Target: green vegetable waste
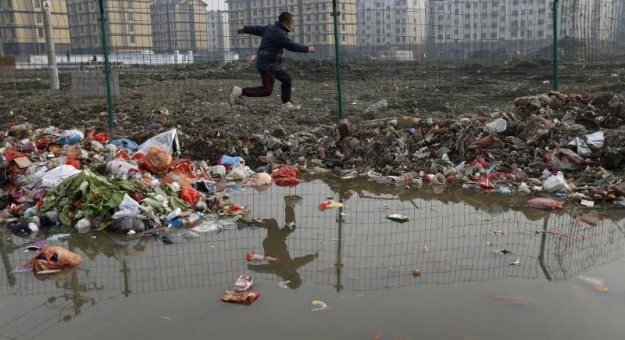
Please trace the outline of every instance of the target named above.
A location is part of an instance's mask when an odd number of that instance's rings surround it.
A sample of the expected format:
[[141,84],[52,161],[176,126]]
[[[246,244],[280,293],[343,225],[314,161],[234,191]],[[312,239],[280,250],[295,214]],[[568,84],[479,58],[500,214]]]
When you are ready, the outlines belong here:
[[62,181],[54,190],[49,191],[44,199],[44,203],[41,208],[41,212],[46,212],[52,210],[57,210],[60,222],[65,225],[72,225],[73,222],[85,217],[89,219],[97,219],[101,221],[111,217],[114,212],[114,209],[120,205],[126,193],[140,192],[145,194],[147,189],[143,183],[134,181],[109,179],[105,177],[94,173],[90,170],[86,169],[79,173]]

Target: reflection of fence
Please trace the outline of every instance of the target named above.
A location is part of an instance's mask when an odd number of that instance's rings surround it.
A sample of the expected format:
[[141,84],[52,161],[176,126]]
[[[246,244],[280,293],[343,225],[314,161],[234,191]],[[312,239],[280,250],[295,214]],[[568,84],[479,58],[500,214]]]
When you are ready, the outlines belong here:
[[[545,277],[556,280],[569,278],[591,267],[612,261],[621,256],[625,238],[619,223],[608,219],[596,227],[586,228],[567,214],[526,215],[524,211],[512,210],[498,212],[502,207],[487,196],[481,194],[479,207],[457,201],[453,193],[444,193],[433,200],[415,191],[413,197],[404,196],[401,200],[393,195],[363,191],[346,201],[342,218],[338,210],[318,211],[317,204],[332,192],[320,181],[292,189],[274,188],[267,192],[248,191],[233,194],[233,200],[247,205],[255,217],[272,216],[282,225],[285,219],[283,195],[298,194],[304,198],[296,207],[297,228],[285,241],[291,258],[318,253],[318,258],[298,269],[304,284],[329,285],[346,291],[368,291],[423,284],[451,284],[470,281],[479,282],[510,278],[536,279]],[[244,255],[249,248],[261,252],[266,232],[263,228],[246,228],[239,230],[228,230],[218,234],[205,234],[191,241],[180,239],[173,245],[165,245],[152,238],[127,246],[100,246],[108,240],[102,236],[94,240],[76,236],[64,245],[83,253],[88,257],[74,279],[88,287],[129,295],[196,287],[229,286],[239,273],[249,272]],[[24,274],[7,274],[11,269],[28,259],[20,250],[10,251],[5,244],[3,262],[7,273],[0,282],[1,296],[24,295],[54,295],[64,290],[62,285],[37,281]],[[409,216],[410,222],[400,224],[384,219],[385,215],[394,212]],[[277,282],[285,279],[272,274],[251,272],[257,279]],[[421,268],[422,278],[415,279],[410,274],[412,268]],[[503,248],[511,250],[513,254],[505,256],[492,252]],[[540,235],[535,232],[540,229],[547,229],[557,234]],[[509,265],[518,258],[519,265]]]

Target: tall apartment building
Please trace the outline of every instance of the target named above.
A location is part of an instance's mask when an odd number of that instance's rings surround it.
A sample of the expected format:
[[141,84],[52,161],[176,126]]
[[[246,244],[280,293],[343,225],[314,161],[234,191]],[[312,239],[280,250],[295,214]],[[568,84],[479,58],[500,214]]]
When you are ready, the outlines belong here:
[[[105,9],[109,48],[112,53],[148,50],[153,49],[152,36],[152,31],[150,19],[150,0],[108,0],[104,2]],[[101,53],[102,49],[100,33],[99,10],[97,1],[89,0],[67,0],[72,49],[77,53]]]
[[205,52],[208,48],[208,38],[207,23],[206,4],[200,0],[153,0],[150,9],[154,50],[160,52],[170,53],[175,50],[184,51]]
[[426,21],[426,0],[359,0],[358,5],[358,41],[359,49],[364,53],[372,57],[385,57],[395,59],[406,59],[411,60],[423,54],[423,48],[427,32]]
[[[552,6],[552,0],[478,0],[474,1],[464,0],[430,0],[428,12],[429,36],[429,53],[432,58],[466,58],[478,55],[488,56],[497,55],[519,55],[532,54],[549,44],[553,35],[553,28],[551,20]],[[563,13],[560,20],[559,37],[570,36],[571,19],[567,14]]]
[[619,28],[625,18],[622,17],[624,5],[622,0],[577,0],[566,5],[573,14],[572,17],[572,35],[576,38],[580,39],[591,45],[601,44],[604,45],[610,42],[616,42]]
[[[275,23],[280,12],[287,11],[295,15],[297,23],[290,35],[296,42],[316,46],[315,54],[322,57],[333,55],[334,45],[334,33],[332,9],[332,2],[315,0],[227,0],[229,15],[230,32],[236,32],[236,28],[245,25],[267,25]],[[340,43],[343,48],[349,50],[354,49],[357,43],[357,0],[341,0],[339,4],[339,29]],[[234,35],[231,40],[232,49],[242,54],[253,53],[257,47],[259,42],[258,38],[248,35]]]
[[[4,55],[14,55],[19,59],[25,59],[32,54],[46,54],[45,38],[41,0],[4,0],[0,2],[0,39]],[[55,42],[55,49],[59,54],[64,53],[68,49],[70,41],[69,28],[67,17],[67,8],[65,0],[49,1],[50,6],[51,20]]]
[[208,40],[208,49],[209,55],[215,56],[216,59],[220,60],[223,58],[217,56],[224,56],[230,49],[230,39],[233,33],[229,29],[227,12],[219,10],[214,11],[209,11],[207,14]]

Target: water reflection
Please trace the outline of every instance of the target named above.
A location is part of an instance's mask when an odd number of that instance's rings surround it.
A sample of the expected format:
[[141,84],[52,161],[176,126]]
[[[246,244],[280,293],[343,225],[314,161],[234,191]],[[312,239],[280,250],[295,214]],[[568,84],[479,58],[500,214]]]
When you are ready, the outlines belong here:
[[255,225],[268,231],[265,238],[262,242],[263,248],[266,255],[276,258],[279,261],[270,261],[264,264],[249,264],[247,268],[253,272],[273,274],[281,278],[287,287],[294,289],[300,287],[302,280],[298,271],[300,267],[304,266],[311,262],[319,256],[318,253],[310,254],[293,259],[288,251],[286,240],[297,229],[297,224],[295,216],[295,205],[303,200],[300,196],[294,195],[284,196],[285,204],[284,217],[284,224],[281,228],[275,218],[266,218]]
[[[325,179],[312,181],[293,188],[272,187],[266,191],[245,190],[231,193],[232,199],[252,209],[252,218],[264,218],[263,223],[251,228],[226,230],[218,234],[202,234],[200,238],[187,240],[179,236],[173,245],[164,245],[153,238],[133,239],[115,237],[105,233],[72,234],[71,238],[58,244],[82,255],[85,259],[79,270],[57,282],[39,282],[30,274],[12,274],[10,270],[24,263],[31,256],[22,252],[20,247],[31,241],[11,236],[0,241],[0,255],[5,275],[0,280],[0,297],[34,295],[52,297],[72,311],[69,315],[78,315],[85,305],[94,305],[101,291],[124,296],[190,288],[221,286],[228,289],[241,273],[255,276],[255,282],[276,283],[287,280],[289,288],[297,288],[304,284],[332,286],[338,290],[357,291],[381,290],[416,285],[456,284],[463,282],[482,282],[508,278],[563,280],[573,277],[592,267],[614,261],[624,255],[625,232],[621,221],[624,215],[621,210],[607,210],[605,219],[600,219],[595,227],[579,220],[578,213],[591,211],[569,205],[565,212],[554,214],[524,208],[525,197],[507,197],[450,190],[436,194],[431,188],[413,189],[376,186],[366,182]],[[281,260],[275,263],[247,264],[245,251],[257,248]],[[346,200],[344,208],[319,212],[317,205],[329,196]],[[383,218],[390,213],[399,213],[409,217],[409,223],[399,224]],[[410,276],[412,268],[420,268],[422,276],[417,278]],[[509,249],[513,254],[501,254],[500,249]],[[298,195],[302,198],[293,200],[292,195]]]

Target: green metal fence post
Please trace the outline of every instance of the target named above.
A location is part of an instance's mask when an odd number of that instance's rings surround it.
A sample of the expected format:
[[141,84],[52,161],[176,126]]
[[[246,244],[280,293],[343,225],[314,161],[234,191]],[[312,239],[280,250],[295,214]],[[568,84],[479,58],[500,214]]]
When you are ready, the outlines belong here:
[[338,22],[338,18],[340,14],[337,9],[337,0],[333,0],[333,11],[334,23],[335,57],[335,61],[337,81],[337,92],[339,111],[339,119],[343,119],[345,115],[344,114],[344,108],[342,90],[341,62],[340,55],[340,48],[339,33],[338,31],[339,27]]
[[559,91],[559,63],[558,40],[558,27],[557,23],[558,15],[558,8],[559,0],[554,0],[552,13],[553,15],[552,19],[553,23],[553,88],[555,91]]
[[113,115],[112,93],[111,84],[111,74],[109,58],[109,51],[107,37],[107,30],[106,19],[104,11],[104,0],[98,0],[99,4],[101,33],[102,46],[104,58],[105,73],[106,81],[107,100],[108,118],[108,125],[110,134],[113,135],[115,129]]

